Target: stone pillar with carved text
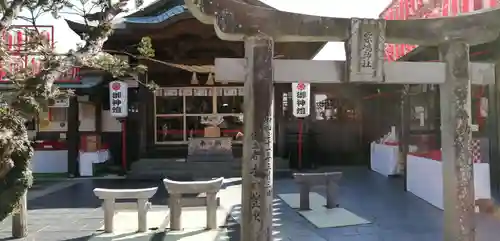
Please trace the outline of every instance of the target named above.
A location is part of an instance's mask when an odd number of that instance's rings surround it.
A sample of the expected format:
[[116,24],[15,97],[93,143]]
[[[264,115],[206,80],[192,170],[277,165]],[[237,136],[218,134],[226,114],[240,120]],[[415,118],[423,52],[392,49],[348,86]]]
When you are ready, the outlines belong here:
[[472,137],[471,132],[471,104],[470,100],[471,82],[469,76],[469,47],[467,43],[459,41],[452,41],[439,45],[439,51],[441,59],[446,65],[446,76],[445,83],[441,85],[440,89],[441,125],[441,139],[443,170],[444,241],[475,241],[475,201],[474,188],[473,165],[470,150],[470,145]]
[[274,48],[274,40],[266,35],[257,35],[245,38],[246,80],[244,84],[244,130],[243,153],[243,166],[242,175],[243,179],[241,237],[242,241],[272,241],[273,178],[273,108],[273,71],[272,64]]
[[380,83],[384,81],[383,70],[385,42],[385,29],[386,25],[384,20],[366,19],[362,19],[352,18],[351,22],[349,39],[345,42],[346,60],[346,68],[347,68],[345,81],[351,82]]

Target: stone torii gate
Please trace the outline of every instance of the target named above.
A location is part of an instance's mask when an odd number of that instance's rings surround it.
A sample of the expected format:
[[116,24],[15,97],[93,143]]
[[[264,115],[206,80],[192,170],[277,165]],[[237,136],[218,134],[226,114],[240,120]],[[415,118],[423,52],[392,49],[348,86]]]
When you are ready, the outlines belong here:
[[[498,37],[500,26],[500,9],[485,11],[454,17],[406,20],[358,19],[330,18],[283,12],[270,8],[245,3],[239,0],[185,0],[186,5],[194,16],[203,23],[214,25],[216,33],[221,39],[231,41],[245,41],[245,59],[216,59],[216,80],[244,82],[245,110],[243,166],[242,221],[241,241],[272,241],[272,185],[273,81],[280,83],[302,80],[312,83],[374,83],[425,84],[432,83],[441,85],[441,120],[444,184],[444,241],[473,241],[475,236],[473,172],[470,157],[471,124],[470,113],[470,83],[485,84],[494,78],[494,65],[469,63],[469,46],[491,41]],[[322,42],[341,41],[346,43],[347,62],[299,60],[273,60],[274,42]],[[384,43],[400,43],[438,46],[442,63],[383,62]]]

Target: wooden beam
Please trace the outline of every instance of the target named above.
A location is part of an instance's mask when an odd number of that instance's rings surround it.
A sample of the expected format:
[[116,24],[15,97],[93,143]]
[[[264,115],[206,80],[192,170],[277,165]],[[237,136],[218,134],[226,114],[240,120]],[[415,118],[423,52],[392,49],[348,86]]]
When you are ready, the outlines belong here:
[[[314,60],[288,60],[276,59],[273,61],[274,75],[274,83],[289,83],[296,82],[300,80],[312,83],[342,83],[345,78],[346,65],[344,61]],[[384,82],[371,82],[367,79],[366,83],[379,84],[440,84],[445,82],[446,64],[437,62],[385,62],[383,67],[384,75]],[[245,69],[246,63],[245,59],[229,58],[217,58],[215,61],[215,75],[217,81],[236,82],[244,82],[245,78]],[[470,63],[470,72],[472,83],[476,85],[487,85],[494,82],[495,74],[495,66],[491,63]]]
[[473,164],[471,158],[470,144],[472,140],[471,127],[471,82],[469,76],[470,65],[469,62],[469,47],[465,42],[453,42],[445,43],[439,46],[440,58],[445,62],[446,68],[446,81],[441,86],[440,100],[441,112],[441,138],[443,173],[443,191],[444,223],[443,227],[444,233],[444,241],[475,241],[475,208],[474,179]]
[[[276,42],[308,42],[345,41],[349,36],[350,19],[325,17],[285,12],[272,8],[257,6],[237,0],[185,0],[186,5],[197,19],[206,24],[214,24],[217,34],[221,39],[231,41],[243,41],[245,36],[251,33],[265,33],[274,37]],[[387,22],[386,43],[399,43],[419,45],[436,45],[447,40],[460,38],[471,44],[479,44],[491,41],[498,37],[500,22],[495,20],[500,19],[500,8],[492,10],[478,11],[458,16],[427,19],[395,20],[376,20]]]

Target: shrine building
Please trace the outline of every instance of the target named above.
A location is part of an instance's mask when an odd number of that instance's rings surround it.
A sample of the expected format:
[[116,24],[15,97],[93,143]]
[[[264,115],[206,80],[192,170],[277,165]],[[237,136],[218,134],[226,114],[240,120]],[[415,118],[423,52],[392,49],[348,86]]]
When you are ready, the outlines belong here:
[[[139,62],[148,66],[148,74],[132,77],[128,81],[128,114],[123,125],[110,114],[109,83],[114,80],[109,74],[89,69],[73,69],[66,80],[57,81],[59,86],[76,90],[76,95],[65,101],[53,104],[29,125],[31,135],[38,144],[33,163],[35,172],[60,172],[72,175],[93,175],[93,171],[81,165],[80,159],[97,159],[120,168],[125,162],[127,171],[181,177],[206,173],[210,175],[239,175],[241,168],[243,125],[243,84],[216,82],[213,67],[215,58],[244,58],[244,43],[223,41],[217,37],[212,26],[201,23],[186,8],[183,0],[159,0],[121,19],[114,24],[114,32],[103,48],[111,53],[124,53],[137,54],[136,47],[143,36],[151,37],[155,52],[154,61],[126,58],[132,64]],[[323,165],[365,165],[377,170],[376,165],[386,165],[393,172],[398,169],[398,142],[402,125],[401,112],[410,109],[410,155],[440,160],[440,131],[439,89],[437,85],[409,85],[409,106],[400,107],[402,85],[311,84],[310,115],[300,122],[292,114],[292,84],[276,83],[274,90],[274,141],[275,171]],[[495,85],[472,86],[473,157],[475,162],[489,163],[491,172],[498,171],[499,165],[489,160],[498,160],[498,123],[496,111],[498,98]],[[438,61],[437,48],[386,44],[386,61]],[[386,19],[402,19],[438,16],[434,11],[422,12],[418,0],[402,0],[387,7],[380,16]],[[275,59],[312,59],[325,43],[276,43]],[[226,158],[228,153],[236,160],[231,163],[198,160],[194,162],[185,161],[191,154],[214,144],[211,140],[217,140],[216,152]],[[495,58],[495,42],[471,47],[471,61],[490,61]],[[491,5],[462,0],[469,2],[469,7],[455,11],[455,2],[439,13],[450,15],[480,9]],[[303,161],[297,161],[297,138],[299,129],[303,129]],[[67,20],[69,27],[78,35],[88,30],[82,23]],[[153,81],[160,86],[156,91],[150,91],[144,84]],[[19,38],[17,32],[9,35],[14,48]],[[497,175],[491,175],[492,184],[498,185]],[[393,154],[380,157],[379,149]],[[8,90],[8,81],[2,81],[1,87]],[[386,158],[394,161],[390,166],[385,163]]]
[[[139,77],[140,82],[154,81],[160,87],[153,93],[141,84],[130,84],[128,93],[130,110],[126,122],[127,147],[122,153],[119,127],[112,130],[102,126],[99,134],[110,146],[114,162],[119,164],[122,154],[127,155],[127,163],[141,162],[155,169],[154,160],[184,160],[193,146],[193,141],[205,138],[227,138],[229,142],[223,141],[224,148],[230,148],[233,156],[239,160],[242,154],[243,110],[243,85],[214,82],[213,67],[215,58],[244,58],[244,43],[223,41],[216,36],[213,26],[201,23],[185,8],[183,0],[158,0],[150,5],[121,19],[114,27],[114,32],[105,44],[104,50],[137,54],[136,47],[142,37],[150,36],[155,50],[155,59],[169,63],[169,65],[153,61],[139,61],[148,66],[147,75]],[[312,84],[311,89],[311,115],[303,121],[304,137],[304,165],[335,165],[368,164],[369,143],[375,138],[384,134],[397,118],[397,97],[374,99],[370,97],[384,90],[393,90],[395,86],[361,86],[333,84]],[[296,144],[298,125],[297,119],[291,115],[291,84],[275,84],[275,115],[274,152],[277,157],[277,168],[287,169],[298,165],[297,160],[288,161],[297,155]],[[312,59],[325,43],[277,43],[275,47],[275,59]],[[87,30],[84,24],[67,20],[68,26],[79,35]],[[109,96],[102,96],[102,118],[109,118]],[[103,95],[107,95],[109,78],[99,85]],[[208,128],[207,121],[217,122],[217,128]],[[165,168],[182,164],[171,164],[160,165]],[[240,171],[239,164],[234,167],[236,174]],[[129,59],[131,64],[138,60]]]

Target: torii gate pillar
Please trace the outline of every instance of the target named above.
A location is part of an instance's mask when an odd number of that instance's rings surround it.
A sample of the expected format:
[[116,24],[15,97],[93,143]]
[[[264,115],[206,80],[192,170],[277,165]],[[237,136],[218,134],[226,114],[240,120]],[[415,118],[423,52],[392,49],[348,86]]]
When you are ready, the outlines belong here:
[[475,201],[474,188],[473,167],[470,149],[470,144],[472,139],[471,130],[471,82],[469,76],[469,47],[467,43],[460,41],[453,41],[439,45],[440,58],[446,65],[446,76],[445,83],[440,85],[441,131],[441,142],[443,166],[443,180],[444,234],[444,241],[460,240],[469,241],[475,240]]
[[245,38],[246,72],[244,86],[244,126],[242,182],[242,207],[241,214],[242,220],[241,241],[272,241],[273,180],[273,128],[274,124],[273,101],[274,97],[272,60],[274,55],[274,40],[264,35],[255,35]]

